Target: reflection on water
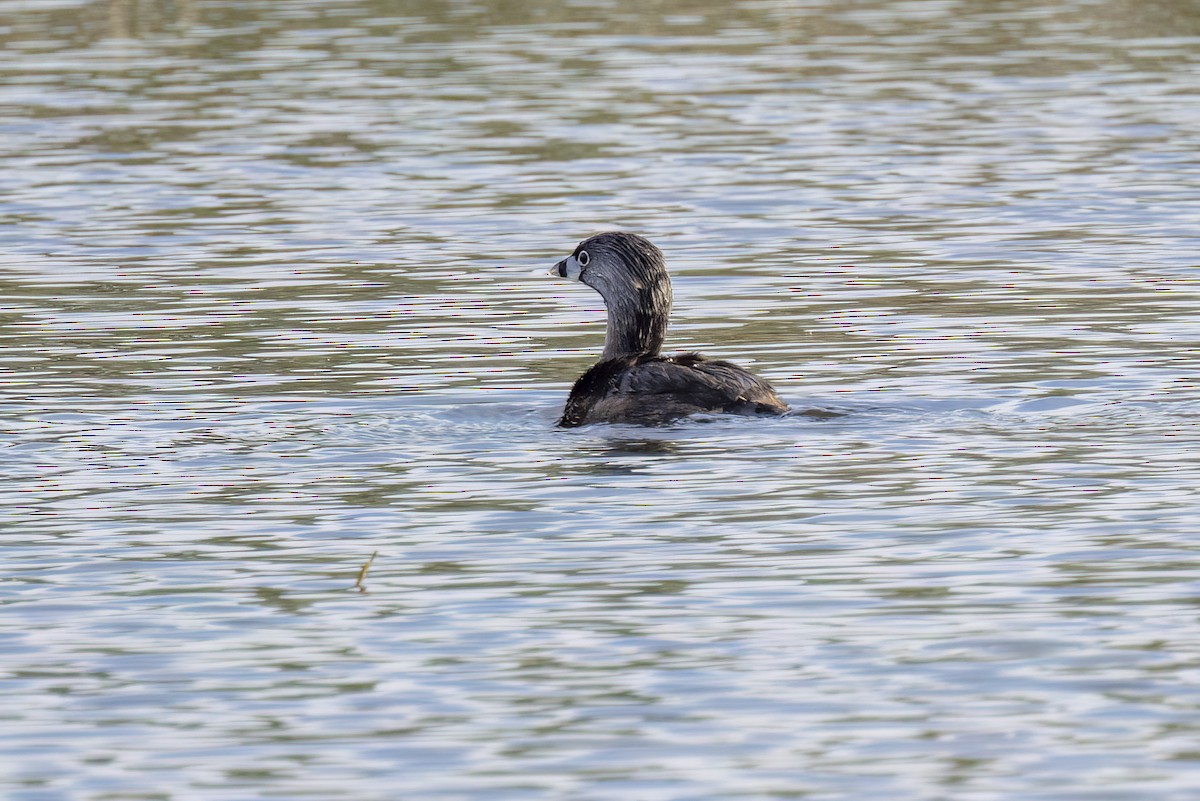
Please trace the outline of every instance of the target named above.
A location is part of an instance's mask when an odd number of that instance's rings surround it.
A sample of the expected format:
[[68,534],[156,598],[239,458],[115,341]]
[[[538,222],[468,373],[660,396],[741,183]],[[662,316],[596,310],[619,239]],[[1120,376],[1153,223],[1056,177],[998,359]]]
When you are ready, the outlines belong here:
[[[0,526],[6,566],[0,609],[5,704],[0,782],[8,799],[189,798],[433,798],[848,798],[1192,799],[1200,788],[1195,671],[1200,394],[1196,385],[1196,220],[1200,218],[1200,12],[1192,2],[986,0],[696,3],[69,2],[0,3]],[[603,338],[601,301],[587,289],[533,275],[590,232],[618,226],[644,232],[666,251],[677,294],[669,345],[734,358],[767,378],[799,412],[780,419],[701,419],[658,428],[553,428],[570,382],[594,359]]]

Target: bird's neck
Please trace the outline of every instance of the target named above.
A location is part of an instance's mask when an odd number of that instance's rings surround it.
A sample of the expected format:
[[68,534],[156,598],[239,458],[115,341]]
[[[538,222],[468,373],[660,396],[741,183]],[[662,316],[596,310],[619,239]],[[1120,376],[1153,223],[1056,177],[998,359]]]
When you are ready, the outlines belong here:
[[664,276],[663,280],[650,283],[625,286],[618,291],[602,292],[607,308],[607,326],[602,360],[638,355],[657,355],[661,350],[666,332],[671,305],[670,281]]

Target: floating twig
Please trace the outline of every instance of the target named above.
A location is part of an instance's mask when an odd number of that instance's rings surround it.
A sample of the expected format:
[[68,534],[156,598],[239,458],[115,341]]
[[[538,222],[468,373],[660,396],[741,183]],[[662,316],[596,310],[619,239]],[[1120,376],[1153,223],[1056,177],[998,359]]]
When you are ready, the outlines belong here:
[[359,570],[358,573],[354,588],[361,592],[365,592],[365,586],[363,586],[363,582],[370,567],[376,557],[378,552],[376,551],[371,554],[369,559],[365,562]]

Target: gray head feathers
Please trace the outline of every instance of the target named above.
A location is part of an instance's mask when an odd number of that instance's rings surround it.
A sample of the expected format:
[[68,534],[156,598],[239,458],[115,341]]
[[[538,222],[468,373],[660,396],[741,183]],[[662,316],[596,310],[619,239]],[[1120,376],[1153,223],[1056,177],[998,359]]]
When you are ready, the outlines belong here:
[[607,307],[608,317],[603,359],[659,353],[664,339],[671,306],[671,285],[661,251],[644,237],[621,232],[606,232],[590,237],[579,244],[571,255],[557,264],[554,271],[562,277],[575,278],[590,286],[600,293]]

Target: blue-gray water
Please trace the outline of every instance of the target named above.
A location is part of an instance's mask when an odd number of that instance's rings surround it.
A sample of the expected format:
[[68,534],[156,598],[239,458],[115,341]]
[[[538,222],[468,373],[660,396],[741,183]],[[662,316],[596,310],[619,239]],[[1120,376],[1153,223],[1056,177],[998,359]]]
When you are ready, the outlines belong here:
[[[1009,0],[664,2],[19,2],[0,0],[0,795],[14,801],[450,799],[698,800],[1190,801],[1200,796],[1200,324],[1200,7],[1190,0]],[[584,235],[611,227],[640,231],[666,251],[677,291],[669,346],[734,359],[767,376],[800,413],[787,419],[698,419],[662,428],[552,427],[570,383],[597,355],[604,330],[598,296],[543,274]]]

